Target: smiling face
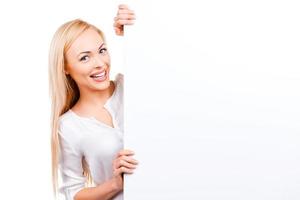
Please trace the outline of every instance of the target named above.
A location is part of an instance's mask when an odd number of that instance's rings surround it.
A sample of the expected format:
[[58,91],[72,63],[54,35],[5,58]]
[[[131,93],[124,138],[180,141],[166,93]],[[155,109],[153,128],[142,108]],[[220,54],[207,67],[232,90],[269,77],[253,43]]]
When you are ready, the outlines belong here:
[[76,83],[80,91],[85,90],[103,90],[108,88],[110,84],[109,74],[110,70],[110,57],[108,53],[107,49],[102,37],[97,31],[92,28],[89,28],[80,35],[72,44],[66,53],[66,73],[69,74]]

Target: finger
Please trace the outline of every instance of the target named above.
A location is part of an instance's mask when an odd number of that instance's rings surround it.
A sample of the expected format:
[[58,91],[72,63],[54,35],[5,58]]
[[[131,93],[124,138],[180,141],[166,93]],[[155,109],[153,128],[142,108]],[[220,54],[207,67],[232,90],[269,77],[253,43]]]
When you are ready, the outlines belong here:
[[131,174],[135,171],[134,170],[125,168],[126,167],[121,167],[119,168],[115,170],[114,170],[113,174],[115,175],[113,176],[119,176],[125,174],[123,173]]
[[122,20],[120,19],[115,22],[121,25],[133,25],[134,24],[134,20]]
[[124,35],[124,29],[122,25],[118,26],[115,26],[114,28],[116,35],[120,35],[118,36]]
[[116,28],[123,29],[124,25],[132,25],[136,22],[135,21],[134,19],[119,19],[115,21],[114,20],[113,26]]
[[117,28],[118,29],[122,29],[123,27],[124,26],[116,22],[115,21],[113,25],[115,29]]
[[129,163],[123,160],[121,160],[117,166],[117,168],[124,167],[128,168],[129,169],[136,169],[136,165]]
[[114,18],[115,20],[122,19],[122,20],[127,19],[135,19],[135,15],[127,14],[119,14],[118,16]]
[[116,170],[116,174],[121,175],[123,173],[129,174],[133,174],[134,170],[126,168],[127,167],[121,167]]
[[124,160],[119,160],[119,162],[116,167],[116,168],[123,167],[121,166],[131,169],[135,169],[137,164],[133,164],[128,162]]
[[138,161],[135,159],[131,157],[133,156],[128,156],[122,155],[124,156],[121,156],[117,159],[122,160],[123,160],[129,163],[136,164],[138,164]]
[[113,173],[114,176],[120,176],[121,175],[122,177],[123,174],[123,170],[122,172],[121,168],[117,168],[119,169],[115,169]]
[[138,161],[135,159],[129,156],[120,156],[120,157],[114,160],[113,163],[113,169],[116,169],[122,166],[126,166],[130,168],[133,168],[134,167],[135,169],[138,164]]
[[133,15],[136,13],[132,10],[129,10],[126,9],[122,10],[118,10],[117,14],[129,14]]
[[126,155],[124,156],[134,155],[134,151],[128,149],[124,149],[120,151],[119,151],[117,156],[119,157],[120,156]]
[[122,166],[128,166],[130,168],[134,167],[135,169],[138,164],[138,161],[130,157],[124,156],[122,156],[120,157],[119,158],[115,160],[114,164],[114,168],[118,168]]
[[129,9],[128,5],[124,4],[121,4],[117,7],[120,9]]

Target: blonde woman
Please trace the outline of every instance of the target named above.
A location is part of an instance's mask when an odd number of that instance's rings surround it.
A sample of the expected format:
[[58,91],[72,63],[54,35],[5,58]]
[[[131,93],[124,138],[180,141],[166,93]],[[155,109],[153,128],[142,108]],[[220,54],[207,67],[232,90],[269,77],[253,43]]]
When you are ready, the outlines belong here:
[[[137,161],[133,157],[134,153],[130,150],[123,149],[123,76],[119,73],[114,80],[110,80],[110,58],[103,33],[96,27],[84,21],[77,19],[64,24],[56,31],[51,44],[49,59],[50,89],[52,100],[52,164],[53,182],[55,197],[59,191],[68,200],[123,200],[123,174],[132,174],[137,165]],[[119,5],[118,13],[114,20],[114,26],[116,34],[122,36],[124,32],[124,25],[133,25],[135,17],[134,12],[125,5]],[[61,184],[57,181],[61,174]]]

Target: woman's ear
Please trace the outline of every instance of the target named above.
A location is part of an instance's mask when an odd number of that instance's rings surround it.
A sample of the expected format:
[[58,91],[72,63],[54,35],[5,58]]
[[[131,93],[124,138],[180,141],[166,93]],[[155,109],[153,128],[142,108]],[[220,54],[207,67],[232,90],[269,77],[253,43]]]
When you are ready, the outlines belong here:
[[68,74],[69,76],[69,72],[66,65],[64,68],[64,71],[67,76]]
[[65,74],[68,75],[70,74],[68,70],[66,68],[65,70]]
[[63,65],[65,75],[69,75],[70,74],[68,68],[69,70],[69,66],[67,65],[69,65],[66,59],[64,59],[64,67]]

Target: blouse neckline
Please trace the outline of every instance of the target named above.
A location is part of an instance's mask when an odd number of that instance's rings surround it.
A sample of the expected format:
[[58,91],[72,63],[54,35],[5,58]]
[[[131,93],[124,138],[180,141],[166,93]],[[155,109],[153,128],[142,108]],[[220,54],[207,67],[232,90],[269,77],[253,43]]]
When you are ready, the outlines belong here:
[[118,129],[117,127],[117,123],[115,122],[114,115],[112,112],[111,107],[111,103],[114,98],[115,98],[117,91],[119,87],[119,85],[117,81],[113,80],[114,86],[115,86],[114,90],[112,94],[107,100],[103,106],[108,111],[112,118],[113,127],[99,120],[92,116],[89,117],[81,116],[76,113],[71,109],[69,109],[69,112],[74,116],[80,119],[93,121],[103,126],[107,127],[111,129]]

